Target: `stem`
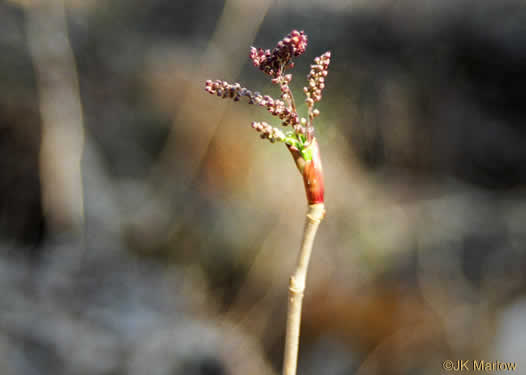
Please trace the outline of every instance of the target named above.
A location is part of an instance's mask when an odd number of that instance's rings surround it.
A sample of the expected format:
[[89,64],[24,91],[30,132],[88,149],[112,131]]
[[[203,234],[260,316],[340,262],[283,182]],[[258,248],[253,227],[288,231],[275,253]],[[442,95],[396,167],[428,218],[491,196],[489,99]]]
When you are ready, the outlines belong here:
[[283,368],[282,375],[296,375],[300,331],[302,304],[306,281],[307,272],[313,244],[318,227],[325,214],[325,208],[323,203],[309,205],[306,217],[302,243],[295,272],[290,278],[289,285],[289,294],[286,333]]
[[308,105],[308,117],[306,130],[307,140],[307,141],[310,145],[310,143],[312,140],[312,122],[314,117],[313,116],[313,105]]
[[287,90],[288,94],[290,97],[290,105],[294,113],[297,113],[295,102],[293,95],[287,82]]
[[280,80],[279,82],[280,86],[284,86],[286,88],[286,92],[283,92],[288,95],[289,99],[288,98],[287,103],[291,109],[294,113],[297,113],[294,97],[288,84],[289,83],[285,81],[285,77],[282,75],[280,76]]

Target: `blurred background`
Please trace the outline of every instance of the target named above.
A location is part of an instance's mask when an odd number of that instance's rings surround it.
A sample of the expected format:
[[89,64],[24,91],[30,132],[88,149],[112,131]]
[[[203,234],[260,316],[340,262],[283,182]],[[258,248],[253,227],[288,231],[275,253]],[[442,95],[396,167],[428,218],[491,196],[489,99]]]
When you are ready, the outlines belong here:
[[278,97],[275,86],[247,61],[249,45],[270,48],[292,29],[304,30],[310,38],[306,54],[297,59],[292,86],[298,103],[311,60],[329,49],[333,55],[316,129],[325,168],[327,215],[317,234],[305,298],[298,374],[440,374],[444,360],[516,361],[520,373],[526,340],[526,107],[523,102],[526,79],[526,9],[524,1],[366,0],[224,0],[13,0],[0,2],[0,373],[5,374],[198,375],[279,374],[284,336],[288,278],[296,260],[306,208],[302,182],[285,147],[260,141],[249,122],[273,120],[264,109],[211,96],[204,91],[205,79],[224,79]]

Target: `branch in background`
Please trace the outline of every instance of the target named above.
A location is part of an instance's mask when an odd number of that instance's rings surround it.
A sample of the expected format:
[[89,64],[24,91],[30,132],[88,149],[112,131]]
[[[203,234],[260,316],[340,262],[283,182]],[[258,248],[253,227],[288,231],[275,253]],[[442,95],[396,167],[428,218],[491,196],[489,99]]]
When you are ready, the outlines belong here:
[[53,235],[67,233],[82,237],[84,218],[83,196],[81,164],[84,142],[83,118],[76,66],[73,52],[69,42],[64,0],[28,2],[26,27],[28,43],[36,78],[42,125],[42,136],[40,152],[40,173],[44,211],[48,224]]

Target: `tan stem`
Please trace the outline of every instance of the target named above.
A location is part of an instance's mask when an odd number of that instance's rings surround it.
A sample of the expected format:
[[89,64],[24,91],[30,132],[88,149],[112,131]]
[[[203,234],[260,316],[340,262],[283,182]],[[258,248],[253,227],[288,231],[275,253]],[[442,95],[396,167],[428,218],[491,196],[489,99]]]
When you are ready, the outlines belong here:
[[310,205],[306,217],[302,243],[295,272],[291,277],[289,283],[289,292],[286,335],[283,366],[283,375],[296,375],[300,331],[302,304],[306,281],[308,266],[316,233],[319,225],[325,214],[325,208],[323,203]]

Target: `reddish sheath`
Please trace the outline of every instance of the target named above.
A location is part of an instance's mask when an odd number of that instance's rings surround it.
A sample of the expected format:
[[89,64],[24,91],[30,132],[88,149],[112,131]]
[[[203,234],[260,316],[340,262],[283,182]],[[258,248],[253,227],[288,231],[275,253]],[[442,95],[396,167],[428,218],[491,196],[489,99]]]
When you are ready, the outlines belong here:
[[312,151],[312,160],[306,161],[303,170],[303,176],[307,199],[310,205],[315,204],[324,203],[324,183],[322,166],[318,144],[316,139],[314,137],[310,147]]

